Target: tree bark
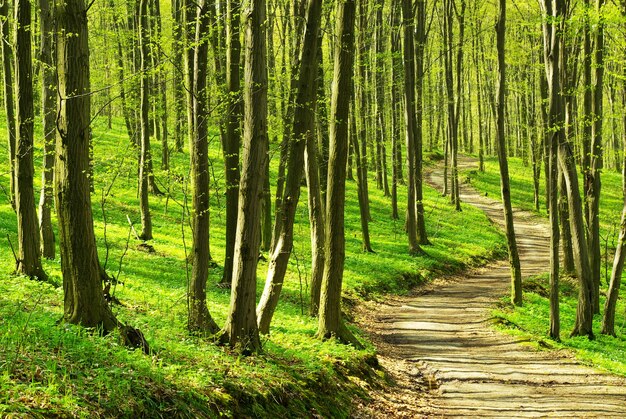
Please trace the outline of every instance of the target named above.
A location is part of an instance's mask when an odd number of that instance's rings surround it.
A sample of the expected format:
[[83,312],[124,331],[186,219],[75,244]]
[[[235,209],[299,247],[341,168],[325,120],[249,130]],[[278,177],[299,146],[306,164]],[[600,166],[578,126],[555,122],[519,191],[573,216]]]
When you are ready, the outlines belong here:
[[599,21],[596,28],[595,45],[595,84],[593,88],[593,112],[592,139],[589,174],[586,179],[585,186],[588,213],[587,220],[587,235],[590,263],[593,285],[593,313],[600,314],[600,287],[601,265],[601,254],[599,212],[601,189],[601,173],[603,169],[603,135],[602,131],[603,119],[604,58],[604,19],[602,14],[603,0],[596,0],[596,7],[599,14]]
[[9,156],[10,184],[10,203],[15,210],[15,191],[16,187],[15,170],[16,127],[15,120],[15,114],[14,89],[12,73],[13,53],[10,39],[9,0],[0,0],[0,31],[1,38],[0,46],[2,53],[3,67],[4,95],[4,100],[6,119]]
[[240,34],[240,1],[227,0],[227,62],[226,66],[227,104],[226,129],[223,144],[223,149],[226,180],[226,244],[223,276],[221,282],[231,285],[234,259],[235,234],[237,227],[240,173],[239,168],[240,128],[242,113],[240,73],[240,53],[241,49]]
[[64,321],[90,327],[100,327],[105,333],[117,327],[118,323],[104,299],[92,217],[88,175],[90,132],[90,106],[91,102],[90,87],[89,52],[87,24],[87,10],[84,0],[67,0],[56,5],[55,11],[56,31],[56,64],[58,76],[58,94],[56,130],[56,151],[54,184],[59,227],[59,243],[64,294]]
[[53,26],[51,4],[50,0],[39,0],[41,41],[40,43],[41,79],[41,101],[42,106],[41,110],[43,126],[44,148],[42,179],[42,184],[40,192],[39,209],[40,251],[42,256],[49,259],[55,259],[55,240],[51,217],[54,199],[53,188],[53,182],[56,100],[55,90],[51,87],[56,84],[56,73],[53,58]]
[[405,126],[407,158],[408,183],[407,204],[407,213],[406,226],[408,235],[409,247],[409,253],[413,255],[421,254],[423,252],[420,246],[417,225],[417,205],[416,188],[417,182],[416,177],[418,173],[416,169],[416,149],[415,136],[417,128],[415,101],[415,88],[414,41],[413,37],[414,23],[414,18],[411,0],[402,0],[402,14],[404,22],[404,43],[403,47],[404,69]]
[[269,327],[279,299],[293,245],[293,228],[297,206],[299,201],[304,162],[304,154],[307,142],[310,136],[315,135],[315,127],[314,122],[316,86],[315,80],[317,73],[317,45],[320,26],[322,4],[321,0],[309,0],[306,13],[306,21],[299,60],[299,68],[297,80],[295,110],[291,138],[287,160],[287,172],[281,212],[282,221],[280,225],[271,255],[264,290],[261,296],[257,309],[259,331],[265,334],[269,333]]
[[209,191],[210,178],[208,160],[208,112],[209,108],[207,86],[208,44],[206,37],[209,30],[209,1],[203,0],[198,6],[196,22],[193,68],[194,79],[193,84],[193,115],[194,137],[190,147],[191,157],[191,168],[193,215],[192,273],[189,292],[189,310],[188,327],[190,331],[202,333],[216,333],[219,329],[209,312],[206,301],[206,290],[210,260],[209,239],[210,210]]
[[244,129],[243,165],[239,193],[239,204],[231,298],[228,317],[223,332],[223,340],[228,341],[229,345],[245,353],[261,351],[261,345],[255,309],[256,297],[256,274],[260,242],[261,195],[264,183],[268,144],[267,121],[267,79],[265,19],[266,7],[265,0],[251,0],[244,16],[246,25],[245,38]]
[[511,203],[510,188],[510,184],[505,136],[505,112],[506,90],[505,40],[506,28],[506,0],[499,0],[499,14],[496,26],[497,49],[498,55],[499,81],[497,95],[497,146],[500,173],[501,191],[504,213],[506,234],[509,253],[509,260],[511,271],[511,303],[517,306],[522,306],[522,283],[520,261],[514,227],[513,212]]
[[360,344],[344,324],[341,315],[341,293],[345,255],[344,211],[345,205],[345,182],[348,145],[348,132],[349,100],[352,87],[352,77],[354,61],[354,39],[355,5],[354,0],[337,1],[336,24],[336,40],[334,59],[334,76],[331,100],[331,120],[329,152],[326,230],[327,234],[326,251],[327,258],[325,262],[320,303],[319,325],[317,335],[324,339],[335,337],[346,343]]
[[149,203],[149,162],[150,156],[149,152],[150,144],[149,111],[149,99],[150,95],[149,88],[150,84],[149,77],[147,73],[149,64],[149,58],[148,9],[148,0],[139,0],[140,2],[138,33],[140,46],[140,69],[141,73],[140,90],[140,143],[139,166],[139,189],[138,193],[140,200],[141,228],[140,238],[143,240],[150,240],[153,238],[152,233],[152,224]]
[[31,37],[31,5],[29,0],[18,0],[15,4],[16,39],[15,44],[15,74],[17,107],[16,112],[17,141],[15,152],[15,204],[17,216],[18,246],[18,258],[16,272],[43,280],[47,280],[47,276],[42,269],[39,250],[40,240],[34,195],[33,182],[34,174],[33,153],[34,141],[33,137],[34,125]]

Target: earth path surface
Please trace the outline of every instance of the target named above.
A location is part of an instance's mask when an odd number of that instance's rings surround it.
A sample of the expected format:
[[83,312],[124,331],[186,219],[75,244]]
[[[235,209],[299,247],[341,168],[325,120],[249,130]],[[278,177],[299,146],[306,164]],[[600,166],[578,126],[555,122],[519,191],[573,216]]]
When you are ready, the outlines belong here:
[[[501,297],[510,293],[510,272],[507,262],[495,262],[484,268],[458,278],[438,280],[409,297],[396,297],[370,310],[366,327],[377,345],[381,363],[396,381],[394,389],[374,391],[374,401],[358,410],[355,416],[370,417],[564,417],[626,417],[626,379],[582,365],[564,351],[541,351],[524,344],[524,340],[494,331],[490,324],[491,310]],[[547,220],[527,212],[515,210],[515,227],[520,254],[523,278],[549,270],[549,232]],[[500,197],[485,197],[463,182],[460,194],[462,202],[482,209],[494,223],[503,227],[503,214]],[[443,183],[442,169],[436,168],[425,176],[428,183],[441,190]],[[477,167],[474,160],[462,158],[459,163],[461,169]]]

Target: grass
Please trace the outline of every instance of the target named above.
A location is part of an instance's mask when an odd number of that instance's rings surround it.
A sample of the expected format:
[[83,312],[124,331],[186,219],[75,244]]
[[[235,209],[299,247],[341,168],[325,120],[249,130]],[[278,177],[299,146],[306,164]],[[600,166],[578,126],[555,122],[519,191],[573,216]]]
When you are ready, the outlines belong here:
[[[569,338],[569,332],[573,329],[576,314],[577,298],[577,279],[565,277],[561,281],[560,317],[561,316],[562,343],[549,343],[554,348],[571,350],[584,362],[609,371],[626,376],[626,305],[622,298],[618,303],[616,313],[616,326],[617,338],[600,335],[601,315],[595,315],[594,322],[595,340],[590,341],[585,337]],[[503,328],[511,333],[522,334],[537,341],[543,341],[549,329],[548,274],[524,280],[524,306],[515,309],[503,303],[493,314],[501,319]],[[600,303],[603,308],[610,277],[622,207],[621,176],[613,171],[607,170],[602,173],[602,192],[600,212],[601,238],[603,250],[602,277]],[[511,176],[511,194],[512,202],[515,207],[533,211],[532,171],[519,158],[510,158],[509,165]],[[494,158],[486,158],[485,163],[485,172],[472,171],[465,174],[470,177],[473,186],[491,196],[500,196],[498,161]],[[541,215],[546,216],[545,209],[544,183],[542,178],[541,187]],[[626,285],[622,279],[621,296],[626,292]]]
[[[101,337],[60,321],[63,313],[63,289],[12,275],[14,261],[6,237],[16,244],[16,218],[6,198],[0,200],[0,318],[0,416],[18,414],[33,416],[123,416],[128,417],[269,416],[276,417],[314,415],[343,417],[349,414],[353,397],[367,397],[363,382],[375,383],[382,373],[376,370],[375,348],[358,329],[354,331],[366,347],[360,350],[334,342],[315,339],[317,321],[307,315],[310,245],[305,187],[296,219],[294,252],[270,336],[263,337],[264,353],[246,358],[186,332],[186,255],[189,251],[191,232],[187,222],[182,222],[185,183],[190,159],[186,153],[173,153],[169,173],[157,169],[155,174],[167,196],[150,198],[156,254],[143,253],[132,236],[126,251],[129,229],[127,217],[139,224],[135,157],[120,119],[109,130],[104,119],[96,119],[94,126],[95,181],[92,202],[100,259],[110,273],[120,276],[114,295],[123,303],[112,307],[119,320],[142,329],[154,352],[149,356],[122,348],[116,336]],[[402,220],[391,220],[390,200],[372,185],[371,196],[373,254],[362,253],[356,184],[347,182],[345,302],[357,303],[362,298],[384,298],[386,293],[402,293],[421,282],[445,272],[452,272],[503,254],[503,238],[479,211],[469,207],[457,214],[437,192],[427,187],[425,205],[428,231],[433,245],[425,248],[427,256],[410,257]],[[231,293],[216,286],[221,278],[225,231],[223,163],[216,135],[210,140],[213,175],[211,203],[211,253],[218,265],[210,271],[207,299],[210,311],[219,325],[224,323]],[[44,268],[52,278],[61,283],[60,260],[44,261]],[[272,179],[277,178],[277,144],[272,144]],[[259,263],[258,294],[262,289],[267,263]],[[153,143],[155,169],[160,166],[160,144]],[[406,191],[401,187],[400,214],[404,214]],[[6,148],[0,150],[0,160],[6,168]],[[36,168],[41,164],[41,148],[36,148]],[[0,184],[8,189],[7,174],[0,176]],[[103,189],[112,191],[103,202]],[[106,242],[103,209],[106,214]]]

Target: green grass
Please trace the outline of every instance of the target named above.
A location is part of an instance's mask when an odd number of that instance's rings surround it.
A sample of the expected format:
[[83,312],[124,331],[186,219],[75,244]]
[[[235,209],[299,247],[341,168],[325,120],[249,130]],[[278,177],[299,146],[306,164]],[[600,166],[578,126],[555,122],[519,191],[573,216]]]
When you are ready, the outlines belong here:
[[[362,380],[377,381],[374,347],[359,330],[355,330],[366,349],[359,350],[335,342],[315,340],[317,321],[307,315],[310,244],[305,187],[296,219],[294,252],[270,336],[263,337],[264,353],[244,358],[211,342],[186,334],[186,257],[190,244],[191,231],[187,222],[181,224],[184,183],[190,159],[187,154],[172,153],[171,172],[156,171],[156,177],[170,195],[150,198],[156,255],[143,252],[132,237],[120,268],[120,259],[125,250],[129,228],[126,217],[139,224],[138,200],[136,194],[136,162],[121,121],[115,120],[111,130],[101,118],[94,123],[95,188],[92,203],[100,260],[104,263],[108,244],[107,272],[121,275],[114,294],[124,305],[112,307],[119,320],[142,329],[154,352],[148,356],[121,347],[116,336],[101,337],[62,323],[63,300],[62,289],[11,275],[14,263],[6,237],[16,244],[16,220],[6,198],[0,198],[0,392],[0,416],[14,413],[32,416],[185,416],[301,416],[316,413],[337,418],[348,415],[353,397],[366,397]],[[435,191],[427,187],[425,205],[428,231],[433,245],[425,248],[428,256],[410,257],[402,220],[392,221],[389,199],[376,189],[371,179],[371,237],[375,254],[362,253],[356,183],[347,183],[345,301],[355,303],[364,298],[384,298],[385,293],[404,293],[411,287],[438,274],[455,271],[503,253],[503,239],[482,213],[468,206],[459,214]],[[220,325],[226,318],[230,293],[215,286],[221,278],[225,229],[223,163],[217,136],[211,139],[211,161],[213,168],[211,227],[211,253],[218,266],[210,271],[207,299],[210,311]],[[60,260],[43,261],[45,269],[55,281],[61,282]],[[107,219],[105,244],[101,196],[116,179],[104,204]],[[268,263],[261,262],[258,273],[258,294],[262,289]],[[272,143],[272,180],[277,176],[277,145]],[[152,143],[155,168],[160,167],[160,144]],[[406,191],[401,187],[400,214],[404,214]],[[37,184],[42,151],[36,148]],[[6,148],[0,150],[0,160],[6,169]],[[8,177],[0,174],[0,184],[8,189]]]
[[[561,281],[561,296],[560,303],[562,343],[549,343],[556,348],[573,350],[578,358],[589,364],[626,376],[626,305],[622,299],[618,301],[616,313],[616,326],[617,338],[600,335],[601,315],[595,315],[594,322],[595,340],[590,341],[585,337],[570,338],[569,333],[573,329],[576,314],[577,296],[577,283],[575,279],[565,277]],[[493,314],[502,320],[503,328],[512,333],[521,334],[539,341],[544,339],[549,329],[548,274],[524,280],[524,306],[515,309],[506,304],[501,305]],[[602,255],[601,307],[603,308],[612,266],[612,262],[622,207],[621,176],[613,171],[605,170],[602,175],[602,192],[600,212]],[[510,158],[509,163],[511,178],[511,194],[512,202],[515,207],[533,211],[532,171],[519,158]],[[494,158],[486,158],[485,163],[485,172],[472,171],[465,174],[470,177],[473,186],[493,197],[500,196],[498,160]],[[544,181],[542,177],[540,189],[541,193],[541,215],[546,216],[545,210]],[[626,283],[622,280],[621,296],[626,292]],[[549,265],[544,270],[549,271]]]

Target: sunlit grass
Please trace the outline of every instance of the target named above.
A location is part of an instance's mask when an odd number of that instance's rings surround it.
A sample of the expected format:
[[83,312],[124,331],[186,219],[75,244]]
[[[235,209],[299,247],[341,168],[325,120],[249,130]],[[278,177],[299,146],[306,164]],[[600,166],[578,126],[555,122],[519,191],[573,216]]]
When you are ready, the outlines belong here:
[[[185,261],[190,248],[192,234],[184,206],[190,155],[172,152],[170,172],[160,171],[161,145],[153,142],[153,159],[158,185],[169,194],[149,197],[154,229],[154,254],[145,253],[129,230],[128,218],[139,227],[136,150],[130,146],[122,120],[115,119],[109,130],[104,119],[96,119],[93,129],[94,138],[95,174],[92,206],[100,261],[107,261],[107,272],[120,278],[114,294],[124,304],[112,306],[117,318],[142,330],[154,351],[150,357],[122,348],[115,336],[100,337],[62,323],[63,290],[11,275],[14,263],[6,237],[16,243],[16,220],[6,198],[0,198],[0,414],[55,415],[161,416],[256,415],[285,416],[315,411],[323,416],[346,416],[354,394],[363,394],[358,385],[347,377],[366,374],[375,349],[358,330],[354,330],[366,346],[363,350],[315,338],[317,320],[308,316],[310,268],[310,239],[305,187],[296,217],[294,250],[279,306],[269,336],[263,338],[264,354],[243,358],[212,342],[187,335],[186,331],[188,266]],[[437,191],[425,188],[425,206],[428,232],[433,245],[425,247],[426,256],[410,257],[402,220],[392,221],[390,199],[377,190],[372,178],[370,185],[372,219],[370,226],[374,254],[362,253],[356,182],[347,182],[346,217],[346,265],[343,290],[351,300],[367,297],[383,299],[386,292],[401,293],[436,274],[454,271],[503,253],[502,235],[491,226],[482,213],[468,206],[458,214]],[[224,323],[231,293],[216,286],[221,278],[224,253],[225,222],[223,164],[218,138],[213,132],[210,160],[212,166],[210,246],[216,267],[210,270],[207,294],[208,307],[219,325]],[[58,283],[62,281],[58,255],[56,260],[44,261],[44,268]],[[272,185],[277,177],[278,145],[272,143]],[[262,289],[268,262],[260,261],[258,273],[258,294]],[[405,187],[400,188],[400,214],[404,215],[406,199]],[[41,149],[35,150],[37,172],[41,164]],[[0,160],[6,168],[6,149],[1,149]],[[6,175],[0,181],[5,188],[9,185]]]

